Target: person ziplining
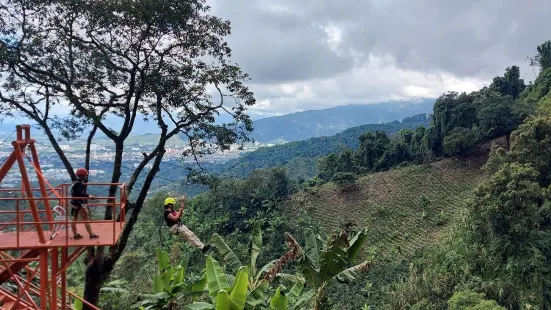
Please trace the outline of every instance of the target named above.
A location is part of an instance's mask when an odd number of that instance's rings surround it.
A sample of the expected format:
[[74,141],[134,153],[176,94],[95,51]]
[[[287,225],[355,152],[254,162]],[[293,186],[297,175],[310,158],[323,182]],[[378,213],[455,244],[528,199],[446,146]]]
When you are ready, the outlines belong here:
[[[86,187],[83,183],[88,181],[88,170],[84,168],[79,168],[76,172],[77,180],[73,182],[70,191],[73,198],[70,202],[72,206],[71,213],[73,217],[73,221],[71,223],[71,227],[73,234],[73,239],[80,239],[84,237],[77,232],[76,224],[79,214],[83,221],[90,221],[90,214],[88,208],[85,204],[87,203],[87,199],[75,199],[75,197],[81,198],[86,197],[89,199],[96,199],[93,195],[88,194],[86,191]],[[95,239],[100,237],[92,232],[91,225],[87,222],[83,223],[89,235],[90,239]]]
[[165,199],[164,204],[164,218],[166,223],[169,228],[170,226],[170,232],[174,235],[178,235],[180,236],[189,242],[194,246],[202,250],[203,253],[206,253],[211,247],[209,244],[205,245],[192,231],[181,222],[181,218],[185,205],[186,195],[184,195],[180,204],[180,208],[177,212],[173,209],[177,201],[171,197]]

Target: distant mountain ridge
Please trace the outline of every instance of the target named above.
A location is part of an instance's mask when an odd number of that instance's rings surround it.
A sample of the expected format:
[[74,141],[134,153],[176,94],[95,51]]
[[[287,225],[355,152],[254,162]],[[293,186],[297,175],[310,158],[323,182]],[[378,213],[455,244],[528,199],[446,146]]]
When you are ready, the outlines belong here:
[[[229,160],[225,163],[212,167],[213,171],[219,174],[235,177],[245,177],[252,171],[256,169],[269,168],[279,166],[287,166],[295,160],[306,160],[303,165],[304,170],[309,171],[303,176],[312,177],[315,169],[315,162],[319,156],[325,156],[329,154],[337,152],[344,147],[355,149],[359,146],[359,137],[366,132],[384,131],[389,135],[393,135],[404,129],[414,129],[420,126],[428,127],[430,122],[429,116],[425,113],[404,118],[402,121],[395,120],[390,122],[379,124],[365,124],[347,129],[334,135],[328,136],[315,137],[299,141],[295,141],[269,147],[262,147],[254,151],[241,154],[238,158]],[[287,167],[292,170],[297,170],[297,167]],[[299,171],[290,171],[292,176]]]
[[257,141],[263,143],[277,143],[297,141],[316,137],[333,135],[349,128],[366,124],[378,124],[397,120],[401,120],[409,116],[414,115],[428,113],[432,113],[433,105],[436,99],[420,99],[422,100],[400,101],[392,101],[375,104],[341,106],[320,110],[310,110],[260,119],[254,122],[254,130],[250,136]]
[[[309,110],[282,115],[258,119],[253,122],[254,130],[250,135],[254,140],[263,143],[280,143],[304,140],[314,137],[331,136],[349,128],[366,124],[379,124],[403,119],[409,116],[426,113],[431,114],[435,99],[418,99],[420,100],[397,101],[389,101],[375,104],[339,106],[320,110]],[[34,121],[20,117],[18,118],[5,118],[0,124],[0,136],[5,136],[14,131],[16,124],[33,124],[33,132],[37,133]],[[157,134],[161,131],[153,121],[146,121],[141,117],[136,117],[132,135]],[[103,122],[107,127],[119,131],[121,124],[121,119],[111,115]],[[106,138],[99,130],[96,134],[98,138]],[[220,117],[217,122],[231,121],[226,118]]]

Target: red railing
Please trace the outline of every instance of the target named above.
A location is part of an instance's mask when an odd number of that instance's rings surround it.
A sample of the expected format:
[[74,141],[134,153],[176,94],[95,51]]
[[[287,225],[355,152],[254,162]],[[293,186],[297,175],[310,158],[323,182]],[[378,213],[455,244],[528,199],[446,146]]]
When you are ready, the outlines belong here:
[[[0,211],[0,217],[2,217],[0,224],[0,230],[9,238],[0,238],[0,250],[20,248],[22,237],[28,238],[30,236],[26,232],[35,230],[38,243],[36,246],[30,246],[27,248],[34,248],[48,245],[48,241],[55,240],[59,232],[58,227],[63,224],[65,233],[65,242],[62,244],[55,242],[57,246],[69,246],[69,241],[70,229],[69,225],[87,223],[92,225],[98,223],[111,223],[112,237],[111,244],[115,244],[117,240],[116,227],[122,230],[125,222],[126,204],[126,187],[124,183],[87,183],[87,188],[105,186],[103,187],[117,186],[117,193],[113,196],[98,196],[94,197],[94,201],[99,201],[86,204],[90,211],[91,221],[85,221],[79,218],[75,221],[71,214],[72,205],[69,203],[73,199],[86,199],[91,200],[86,197],[67,197],[68,189],[71,184],[62,184],[55,188],[48,191],[51,196],[45,197],[24,197],[25,190],[19,189],[0,189],[0,195],[4,192],[20,192],[23,197],[4,197],[0,197],[0,202],[5,201],[11,201],[15,202],[15,210],[4,210]],[[103,213],[100,219],[93,219],[93,214],[92,210],[99,207],[111,207],[112,216],[110,220],[103,220]],[[48,211],[48,207],[52,201],[56,202],[64,211],[64,219],[60,219],[60,215],[58,213],[54,221],[48,221],[48,213],[52,214],[54,208]],[[36,216],[29,206],[23,209],[22,202],[33,201],[38,205],[41,201],[44,207],[37,210],[39,221],[34,220]],[[24,218],[27,213],[33,215],[33,220],[29,221]],[[15,217],[8,221],[3,220],[10,215],[15,215]],[[48,224],[49,230],[44,231],[43,226]],[[15,234],[15,242],[12,237],[6,234]],[[45,231],[50,231],[47,237]],[[8,227],[15,227],[15,230],[11,229]],[[23,237],[21,233],[25,233]],[[50,238],[53,234],[54,238]]]

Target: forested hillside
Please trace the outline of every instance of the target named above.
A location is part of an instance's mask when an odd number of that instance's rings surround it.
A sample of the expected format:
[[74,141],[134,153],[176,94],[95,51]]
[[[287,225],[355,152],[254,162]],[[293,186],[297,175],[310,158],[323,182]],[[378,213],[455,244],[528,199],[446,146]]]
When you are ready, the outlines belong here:
[[432,109],[435,99],[423,99],[419,100],[410,100],[396,101],[372,104],[340,106],[321,110],[312,110],[265,118],[257,120],[253,123],[254,130],[251,136],[257,141],[265,143],[277,143],[304,140],[314,137],[333,135],[351,127],[367,124],[375,124],[391,122],[395,120],[399,120],[412,115],[429,113]]
[[[250,280],[251,290],[265,294],[247,301],[248,309],[265,309],[285,291],[294,297],[289,301],[298,309],[310,309],[297,301],[309,301],[315,309],[357,309],[369,305],[387,309],[517,309],[524,305],[545,309],[550,306],[549,282],[551,202],[547,188],[550,182],[551,126],[547,105],[551,87],[551,70],[544,67],[534,85],[527,85],[520,79],[518,67],[510,67],[487,88],[468,94],[446,93],[435,102],[433,118],[428,128],[405,129],[392,136],[382,131],[368,132],[360,136],[357,147],[328,155],[319,161],[317,177],[302,182],[290,180],[285,169],[256,170],[246,179],[221,178],[209,184],[212,189],[194,198],[187,210],[186,222],[203,239],[210,238],[217,251],[205,261],[208,267],[213,258],[226,265],[228,275],[236,272],[253,256],[255,266],[269,265],[259,271],[267,282]],[[145,302],[153,303],[146,293],[151,291],[152,277],[142,272],[138,279],[130,279],[127,275],[144,269],[156,273],[153,263],[143,266],[131,262],[154,261],[155,257],[150,249],[160,246],[169,251],[174,260],[183,255],[189,257],[189,281],[198,281],[204,267],[205,258],[187,244],[162,233],[162,223],[156,211],[164,195],[151,199],[113,278],[127,281],[132,293],[112,288],[105,291],[103,302],[106,307],[131,305],[137,292]],[[177,302],[195,307],[208,306],[193,301],[192,295],[183,295]],[[357,259],[357,266],[344,257]],[[327,237],[325,244],[316,234]]]
[[[420,165],[362,176],[351,186],[341,186],[332,182],[300,192],[285,202],[285,211],[295,215],[297,210],[304,210],[320,223],[327,232],[351,225],[369,228],[369,232],[366,243],[376,258],[376,264],[361,280],[353,284],[342,285],[331,291],[331,299],[336,309],[359,309],[366,303],[380,306],[387,302],[384,292],[390,284],[398,278],[407,274],[408,264],[417,252],[428,246],[438,244],[451,229],[458,224],[467,200],[474,197],[473,189],[488,176],[479,169],[486,156],[470,158],[464,161],[448,159],[425,165]],[[344,294],[357,296],[352,300],[346,300],[338,296]],[[366,284],[370,286],[369,290],[363,291]],[[364,295],[369,292],[369,299]]]
[[370,132],[382,131],[391,136],[405,129],[415,129],[419,127],[427,127],[429,123],[429,118],[425,113],[405,118],[401,121],[396,121],[380,124],[369,124],[353,127],[345,130],[335,135],[312,138],[269,147],[264,147],[249,153],[245,153],[238,158],[213,168],[213,172],[224,175],[236,177],[242,177],[246,176],[255,169],[285,166],[289,169],[293,177],[309,178],[315,175],[315,164],[318,157],[327,155],[345,148],[357,148],[359,144],[358,138],[363,134]]

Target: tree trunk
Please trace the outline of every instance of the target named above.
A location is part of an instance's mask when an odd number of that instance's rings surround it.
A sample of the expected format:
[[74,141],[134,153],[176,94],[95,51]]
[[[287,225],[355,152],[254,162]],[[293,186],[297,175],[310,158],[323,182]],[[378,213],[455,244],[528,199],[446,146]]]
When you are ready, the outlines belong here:
[[[86,301],[95,305],[99,302],[100,289],[112,271],[115,264],[122,254],[127,243],[130,233],[138,219],[139,214],[143,205],[152,182],[159,169],[160,164],[165,153],[164,146],[169,137],[166,136],[166,128],[163,128],[163,133],[158,145],[159,152],[155,157],[153,167],[148,174],[134,205],[134,209],[123,230],[115,246],[109,248],[109,256],[105,258],[102,249],[96,253],[93,262],[89,264],[86,273],[84,296]],[[90,309],[86,307],[83,309]],[[120,172],[118,177],[120,178]]]
[[[124,150],[124,146],[123,141],[117,140],[115,142],[115,158],[113,166],[113,172],[112,176],[111,183],[118,183],[120,180],[122,173],[121,174],[122,163],[122,159]],[[106,220],[113,220],[113,213],[112,215],[113,210],[112,206],[106,206],[104,218]],[[108,196],[115,196],[117,192],[118,187],[115,185],[110,185]]]
[[85,169],[89,170],[90,161],[91,145],[93,138],[97,130],[97,125],[94,124],[94,125],[91,131],[88,136],[86,145],[85,164]]
[[[57,141],[46,122],[41,120],[38,120],[39,124],[40,124],[47,136],[51,144],[58,155],[70,176],[72,181],[73,180],[77,179],[71,164],[68,160],[63,151],[60,147]],[[35,121],[37,121],[37,120],[36,118]]]
[[[108,260],[104,260],[96,257],[87,266],[85,279],[84,300],[94,305],[97,305],[99,301],[100,291],[101,288],[114,266]],[[84,304],[83,310],[91,310],[92,308]]]

